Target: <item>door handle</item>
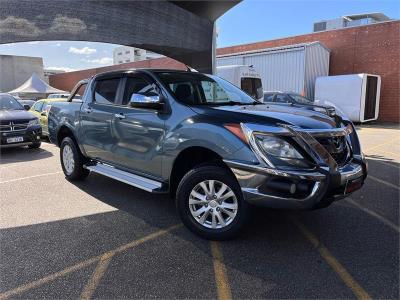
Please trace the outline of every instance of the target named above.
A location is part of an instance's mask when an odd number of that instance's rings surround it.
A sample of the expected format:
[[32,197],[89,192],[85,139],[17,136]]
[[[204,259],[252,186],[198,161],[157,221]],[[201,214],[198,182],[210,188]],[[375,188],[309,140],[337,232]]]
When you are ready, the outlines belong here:
[[86,108],[84,108],[84,112],[89,113],[93,112],[92,111],[92,109],[88,107]]
[[125,116],[122,114],[115,114],[115,117],[121,119],[125,119]]

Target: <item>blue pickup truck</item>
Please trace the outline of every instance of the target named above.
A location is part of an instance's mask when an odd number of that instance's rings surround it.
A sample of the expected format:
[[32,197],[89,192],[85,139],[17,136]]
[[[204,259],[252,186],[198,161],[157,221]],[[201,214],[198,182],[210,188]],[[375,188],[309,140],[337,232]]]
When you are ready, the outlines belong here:
[[250,205],[261,205],[266,207],[284,209],[312,209],[326,207],[334,201],[347,196],[362,186],[367,175],[367,167],[354,126],[349,120],[337,115],[330,115],[317,111],[261,103],[228,82],[216,76],[186,71],[162,70],[126,70],[100,74],[78,83],[70,98],[81,89],[85,88],[81,102],[54,103],[49,113],[49,131],[51,141],[60,147],[61,165],[67,180],[82,180],[92,171],[153,193],[168,193],[175,198],[178,212],[183,222],[190,230],[208,239],[229,239],[236,235],[245,222]]

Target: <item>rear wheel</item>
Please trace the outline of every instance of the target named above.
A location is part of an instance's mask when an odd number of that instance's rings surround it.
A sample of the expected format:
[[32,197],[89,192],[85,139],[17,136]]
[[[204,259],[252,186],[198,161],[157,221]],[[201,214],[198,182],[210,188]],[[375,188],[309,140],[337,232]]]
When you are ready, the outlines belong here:
[[222,167],[218,166],[201,166],[190,171],[184,176],[178,188],[177,195],[177,207],[181,218],[183,222],[190,230],[207,239],[220,240],[230,239],[237,235],[244,223],[248,213],[248,205],[244,200],[240,187],[236,180],[229,171]]
[[60,148],[60,158],[63,171],[65,175],[68,180],[73,181],[81,180],[85,178],[89,175],[90,171],[84,168],[85,157],[81,153],[76,144],[70,137],[63,138]]

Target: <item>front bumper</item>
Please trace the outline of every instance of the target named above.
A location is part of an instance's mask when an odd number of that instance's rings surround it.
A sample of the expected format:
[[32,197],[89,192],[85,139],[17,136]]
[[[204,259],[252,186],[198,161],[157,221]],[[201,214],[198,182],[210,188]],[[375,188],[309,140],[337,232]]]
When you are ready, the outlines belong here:
[[[40,142],[40,138],[42,133],[42,130],[40,125],[29,126],[28,128],[23,130],[3,131],[0,132],[0,148],[20,147],[21,146],[31,145],[35,143]],[[22,138],[22,140],[20,141],[14,142],[10,142],[10,138]]]
[[[344,198],[362,186],[367,175],[367,165],[364,159],[353,159],[350,163],[335,171],[330,171],[326,169],[322,168],[306,171],[293,171],[272,169],[257,165],[245,164],[237,161],[225,160],[225,163],[229,166],[236,177],[242,189],[243,194],[246,201],[252,204],[271,208],[286,209],[312,209],[326,207],[334,201]],[[287,192],[283,189],[279,190],[270,187],[269,182],[274,182],[274,186],[288,187]],[[303,189],[300,193],[296,191],[298,186],[302,186]],[[350,189],[349,185],[354,183],[358,184]],[[297,188],[291,190],[294,185]]]
[[[334,201],[345,197],[362,187],[367,175],[367,163],[362,154],[357,135],[353,125],[349,123],[344,127],[328,130],[306,130],[299,128],[287,126],[273,128],[257,125],[246,125],[248,132],[269,132],[269,134],[289,136],[299,146],[311,156],[314,167],[310,169],[288,169],[278,168],[268,163],[268,158],[263,158],[255,146],[250,141],[250,147],[258,158],[258,163],[254,164],[241,161],[224,160],[236,177],[241,187],[245,200],[253,204],[274,208],[291,209],[310,209],[326,207]],[[321,137],[346,137],[347,157],[345,162],[339,164],[318,140]]]

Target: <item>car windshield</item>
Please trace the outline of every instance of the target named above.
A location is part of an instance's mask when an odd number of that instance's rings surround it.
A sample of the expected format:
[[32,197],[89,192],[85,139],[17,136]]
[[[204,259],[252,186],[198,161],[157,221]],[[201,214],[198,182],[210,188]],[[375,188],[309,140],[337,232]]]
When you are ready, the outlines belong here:
[[295,102],[303,104],[311,104],[311,101],[308,99],[298,94],[294,94],[290,93],[291,94],[288,94]]
[[13,97],[9,95],[0,95],[0,110],[24,110],[23,106]]
[[158,75],[160,79],[169,89],[178,101],[190,105],[229,105],[256,104],[260,103],[234,85],[216,76],[198,73],[184,72],[179,73],[175,72],[159,72]]

